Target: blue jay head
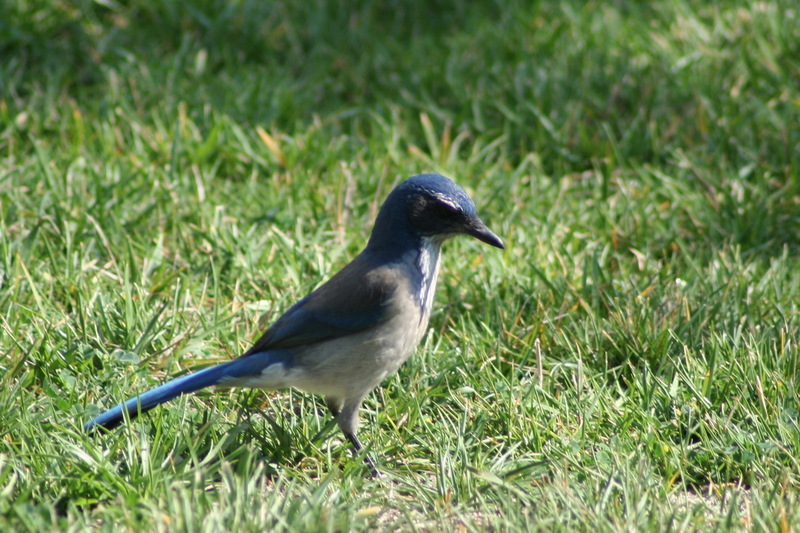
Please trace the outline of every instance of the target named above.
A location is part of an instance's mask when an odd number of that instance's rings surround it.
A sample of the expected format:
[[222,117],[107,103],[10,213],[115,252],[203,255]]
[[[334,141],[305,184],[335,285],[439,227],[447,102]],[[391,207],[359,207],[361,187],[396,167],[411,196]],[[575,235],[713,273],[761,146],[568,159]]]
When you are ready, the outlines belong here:
[[502,240],[490,230],[478,216],[474,203],[463,189],[450,179],[436,174],[422,174],[410,178],[398,185],[389,195],[381,208],[369,244],[387,243],[391,236],[399,239],[405,234],[413,239],[427,238],[440,243],[449,238],[460,234],[469,235],[495,247],[504,248]]

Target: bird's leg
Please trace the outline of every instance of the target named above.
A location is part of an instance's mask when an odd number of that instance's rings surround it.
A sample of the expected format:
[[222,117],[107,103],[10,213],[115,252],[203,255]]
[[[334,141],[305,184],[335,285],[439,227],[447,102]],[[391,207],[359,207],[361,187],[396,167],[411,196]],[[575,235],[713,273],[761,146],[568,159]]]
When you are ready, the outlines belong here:
[[[349,440],[353,447],[356,454],[358,454],[363,448],[362,444],[355,433],[345,433],[345,437]],[[364,461],[370,469],[370,476],[374,478],[380,477],[380,473],[377,469],[377,467],[374,461],[369,454],[365,454]]]
[[[352,445],[357,455],[364,447],[356,435],[358,424],[358,411],[362,400],[343,402],[329,398],[325,401],[329,409],[336,418],[337,422],[345,437]],[[365,454],[364,461],[370,469],[371,478],[380,476],[375,463],[369,454]]]

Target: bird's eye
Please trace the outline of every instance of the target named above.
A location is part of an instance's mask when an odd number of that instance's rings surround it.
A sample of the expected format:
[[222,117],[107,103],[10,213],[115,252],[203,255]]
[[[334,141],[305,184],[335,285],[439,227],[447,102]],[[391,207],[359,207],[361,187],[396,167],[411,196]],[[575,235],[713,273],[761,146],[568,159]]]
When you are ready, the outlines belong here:
[[458,219],[461,215],[461,209],[456,205],[448,203],[442,202],[436,202],[433,207],[435,212],[438,217],[445,219]]

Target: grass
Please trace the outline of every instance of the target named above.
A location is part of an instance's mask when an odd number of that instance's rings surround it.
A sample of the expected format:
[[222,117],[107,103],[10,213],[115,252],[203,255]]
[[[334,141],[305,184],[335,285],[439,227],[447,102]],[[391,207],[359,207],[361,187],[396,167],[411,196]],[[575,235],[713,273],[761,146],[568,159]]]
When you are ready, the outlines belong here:
[[[557,2],[353,2],[349,3],[192,0],[117,2],[15,0],[0,4],[0,526],[4,530],[498,530],[787,530],[800,529],[800,312],[800,91],[800,11],[783,1]],[[295,391],[204,392],[172,402],[107,436],[90,438],[81,423],[104,408],[189,369],[234,357],[248,347],[267,323],[347,262],[364,244],[380,202],[399,179],[425,170],[445,173],[470,190],[484,219],[508,242],[504,253],[465,239],[447,243],[431,330],[414,357],[366,401],[361,436],[381,464],[384,478],[372,480],[332,426],[320,400]]]

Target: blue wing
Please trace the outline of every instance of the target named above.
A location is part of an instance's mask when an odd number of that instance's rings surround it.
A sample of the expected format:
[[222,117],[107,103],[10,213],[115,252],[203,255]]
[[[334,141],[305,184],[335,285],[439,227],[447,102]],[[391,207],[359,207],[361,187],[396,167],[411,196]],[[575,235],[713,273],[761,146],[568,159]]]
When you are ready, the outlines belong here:
[[362,254],[355,259],[330,280],[294,305],[270,327],[242,357],[275,349],[290,348],[319,342],[356,333],[377,325],[387,319],[389,314],[388,303],[398,286],[398,274],[379,267],[373,269],[374,263]]

